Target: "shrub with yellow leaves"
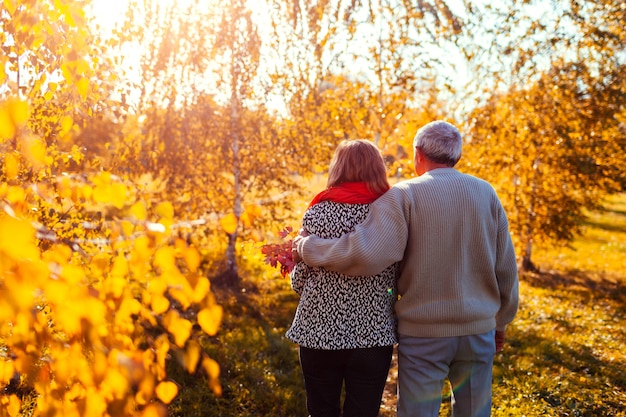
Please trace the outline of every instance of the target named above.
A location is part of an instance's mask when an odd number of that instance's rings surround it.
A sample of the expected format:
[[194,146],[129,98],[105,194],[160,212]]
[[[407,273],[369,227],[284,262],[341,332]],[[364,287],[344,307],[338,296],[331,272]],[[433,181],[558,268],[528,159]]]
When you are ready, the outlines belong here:
[[[169,360],[178,360],[189,373],[202,373],[211,389],[220,395],[219,366],[200,347],[199,338],[216,335],[222,316],[222,308],[215,302],[208,279],[200,271],[201,257],[197,249],[173,233],[174,213],[171,203],[146,199],[137,185],[105,172],[78,175],[56,174],[50,167],[59,156],[47,150],[43,142],[23,132],[28,106],[11,102],[0,105],[0,117],[13,123],[0,132],[0,288],[0,388],[7,386],[19,376],[19,385],[30,387],[36,398],[34,414],[50,416],[166,416],[168,404],[178,395],[178,384],[168,378],[166,365]],[[0,417],[22,416],[22,397],[6,389],[0,398]]]

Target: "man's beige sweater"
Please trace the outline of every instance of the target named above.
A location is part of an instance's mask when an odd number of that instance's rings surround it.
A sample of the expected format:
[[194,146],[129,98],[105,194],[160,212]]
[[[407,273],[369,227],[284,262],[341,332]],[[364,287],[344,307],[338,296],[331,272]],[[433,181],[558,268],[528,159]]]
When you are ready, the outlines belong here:
[[395,306],[400,334],[419,337],[446,337],[485,333],[493,329],[502,330],[512,321],[517,311],[519,299],[519,288],[516,258],[504,210],[492,186],[484,181],[451,168],[438,168],[419,177],[398,183],[370,206],[370,213],[364,222],[356,226],[353,232],[336,239],[323,239],[313,235],[298,241],[298,251],[309,266],[319,266],[348,275],[375,275],[395,262],[402,261],[398,287],[399,299]]

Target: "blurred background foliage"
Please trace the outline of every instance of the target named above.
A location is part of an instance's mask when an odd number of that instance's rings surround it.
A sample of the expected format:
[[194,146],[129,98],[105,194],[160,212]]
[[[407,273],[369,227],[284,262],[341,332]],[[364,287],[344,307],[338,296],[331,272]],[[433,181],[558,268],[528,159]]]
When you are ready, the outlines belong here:
[[507,210],[522,272],[547,279],[542,253],[576,244],[590,213],[600,210],[626,187],[626,131],[625,84],[626,6],[618,0],[513,1],[310,0],[220,1],[127,0],[114,5],[98,0],[3,0],[0,4],[0,227],[0,384],[6,387],[0,399],[0,415],[188,415],[211,415],[203,406],[228,415],[298,415],[304,408],[296,351],[282,339],[297,301],[277,271],[265,268],[259,248],[287,225],[296,227],[309,199],[321,188],[331,155],[340,140],[367,138],[382,148],[393,181],[413,176],[411,140],[419,126],[438,118],[457,124],[465,136],[464,155],[458,168],[494,183]]

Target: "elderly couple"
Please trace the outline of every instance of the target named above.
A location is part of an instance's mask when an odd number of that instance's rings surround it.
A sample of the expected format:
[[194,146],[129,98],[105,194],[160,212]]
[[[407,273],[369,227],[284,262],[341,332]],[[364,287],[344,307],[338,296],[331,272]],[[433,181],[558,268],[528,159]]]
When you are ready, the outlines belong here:
[[495,353],[503,349],[506,326],[513,320],[518,308],[518,279],[516,259],[504,210],[493,188],[486,182],[453,169],[461,156],[462,138],[457,128],[447,122],[435,121],[424,126],[416,134],[413,145],[416,177],[389,187],[382,154],[373,143],[363,140],[341,142],[330,164],[327,188],[315,197],[304,214],[301,233],[294,241],[294,257],[300,261],[291,274],[292,287],[301,297],[288,337],[300,346],[300,359],[310,417],[334,416],[359,417],[377,416],[392,356],[394,344],[398,343],[398,416],[438,417],[445,380],[449,380],[452,390],[452,412],[455,417],[483,417],[491,414],[492,367]]

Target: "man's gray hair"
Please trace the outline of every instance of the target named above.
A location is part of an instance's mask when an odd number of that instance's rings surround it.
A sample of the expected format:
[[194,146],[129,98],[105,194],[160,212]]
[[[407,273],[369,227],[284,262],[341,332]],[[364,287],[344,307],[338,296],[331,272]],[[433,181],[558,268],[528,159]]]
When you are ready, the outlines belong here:
[[459,161],[462,151],[462,138],[459,130],[453,125],[444,121],[433,121],[420,128],[416,134],[413,143],[413,147],[421,150],[426,157],[433,162],[445,164],[452,167]]

